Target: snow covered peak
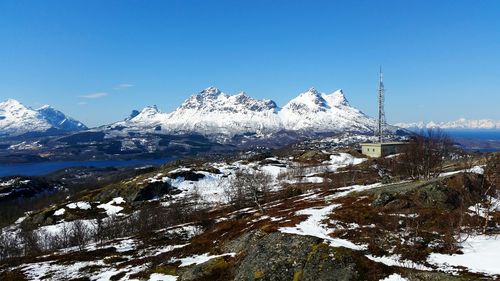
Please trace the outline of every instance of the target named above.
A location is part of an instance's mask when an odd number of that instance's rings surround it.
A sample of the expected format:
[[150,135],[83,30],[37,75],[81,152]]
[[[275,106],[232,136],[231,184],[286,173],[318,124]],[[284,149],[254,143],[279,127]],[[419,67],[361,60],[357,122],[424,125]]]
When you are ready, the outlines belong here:
[[311,88],[306,92],[302,93],[298,96],[287,103],[283,108],[283,110],[287,110],[296,112],[300,114],[306,114],[314,112],[323,111],[327,110],[329,107],[327,101],[323,98],[322,94],[318,92],[315,88]]
[[350,106],[342,90],[343,89],[340,89],[328,95],[325,95],[324,93],[323,97],[328,103],[331,107],[334,106],[336,107],[341,106]]
[[0,103],[0,110],[5,110],[3,111],[12,110],[20,110],[27,109],[27,107],[26,107],[18,101],[14,99],[8,99]]
[[152,120],[157,119],[158,115],[162,115],[164,113],[161,113],[156,105],[150,105],[152,106],[147,106],[140,111],[141,112],[135,111],[132,112],[129,118],[130,121],[137,122],[151,121]]
[[306,92],[301,94],[287,103],[279,113],[284,126],[288,130],[310,131],[319,132],[332,132],[348,130],[367,132],[372,131],[376,122],[357,109],[350,106],[342,91],[338,90],[330,94],[321,93],[312,88]]
[[216,88],[210,87],[197,94],[190,97],[179,107],[173,112],[169,116],[164,127],[170,131],[174,131],[193,132],[205,134],[219,134],[230,135],[268,131],[275,131],[281,126],[280,121],[277,115],[277,107],[274,101],[268,100],[261,100],[255,99],[243,92],[235,95],[227,95]]
[[31,108],[24,105],[18,101],[13,99],[9,99],[0,103],[0,136],[13,136],[31,132],[44,132],[50,129],[53,129],[67,131],[74,131],[86,129],[87,127],[80,122],[66,116],[61,112],[49,106],[45,106],[37,110]]
[[216,111],[223,112],[243,112],[248,110],[253,111],[264,111],[277,108],[276,104],[270,100],[258,100],[253,98],[242,92],[236,95],[228,95],[213,87],[210,87],[197,94],[193,95],[183,102],[181,106],[173,113],[186,111],[193,110],[208,112],[212,112]]
[[36,110],[45,120],[55,128],[66,131],[73,131],[84,130],[88,128],[82,123],[72,118],[68,117],[60,111],[48,105],[46,105]]
[[205,97],[214,98],[218,96],[223,93],[217,88],[212,86],[205,89],[200,92],[199,95]]

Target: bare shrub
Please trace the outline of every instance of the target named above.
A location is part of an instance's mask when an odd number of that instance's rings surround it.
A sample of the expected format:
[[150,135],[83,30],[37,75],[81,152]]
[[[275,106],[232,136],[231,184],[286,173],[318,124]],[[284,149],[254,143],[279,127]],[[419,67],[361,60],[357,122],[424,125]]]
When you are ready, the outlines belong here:
[[442,172],[443,165],[445,158],[448,154],[451,146],[451,141],[445,133],[439,129],[429,129],[426,131],[422,131],[420,135],[414,136],[410,143],[403,147],[401,152],[400,163],[407,175],[409,177],[413,179],[429,179],[438,175]]
[[71,232],[70,240],[72,245],[76,246],[80,249],[78,250],[83,250],[90,240],[91,236],[91,228],[84,222],[80,220],[77,220],[72,223],[70,230]]
[[268,197],[272,181],[272,179],[270,175],[266,173],[258,171],[252,172],[254,173],[248,172],[238,171],[231,180],[226,191],[226,195],[231,203],[237,207],[237,208],[249,205],[250,203],[255,205],[259,208],[261,212],[265,212],[262,206],[262,203],[266,202]]

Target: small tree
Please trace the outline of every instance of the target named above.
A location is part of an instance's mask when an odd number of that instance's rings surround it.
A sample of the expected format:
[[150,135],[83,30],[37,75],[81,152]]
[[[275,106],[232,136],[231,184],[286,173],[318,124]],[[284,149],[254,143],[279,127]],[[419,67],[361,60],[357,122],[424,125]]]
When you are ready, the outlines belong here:
[[421,131],[420,134],[413,137],[409,144],[402,149],[401,164],[409,177],[413,179],[429,179],[438,175],[442,172],[444,162],[449,153],[451,145],[451,142],[447,135],[441,130],[428,129],[427,131]]
[[486,158],[487,163],[484,169],[484,177],[485,191],[483,196],[484,200],[483,204],[484,206],[484,215],[483,213],[484,220],[482,228],[482,232],[486,233],[489,222],[491,218],[490,213],[498,208],[500,204],[500,178],[497,176],[500,171],[500,155],[496,154]]
[[91,232],[89,227],[82,221],[81,220],[77,220],[75,221],[74,221],[71,227],[71,244],[77,246],[78,246],[79,250],[83,251],[88,242],[89,241]]
[[231,180],[226,193],[231,202],[238,207],[246,206],[250,201],[257,206],[262,213],[264,210],[261,203],[266,201],[271,187],[272,179],[270,175],[266,173],[258,171],[252,172],[237,171]]

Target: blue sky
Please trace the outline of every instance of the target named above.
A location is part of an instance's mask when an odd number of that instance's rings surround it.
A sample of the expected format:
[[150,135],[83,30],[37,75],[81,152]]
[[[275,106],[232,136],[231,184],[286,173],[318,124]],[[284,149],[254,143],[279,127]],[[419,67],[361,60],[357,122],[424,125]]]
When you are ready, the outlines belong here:
[[351,104],[373,117],[376,113],[376,94],[378,67],[382,65],[385,73],[387,90],[386,113],[389,122],[425,120],[446,121],[463,117],[473,119],[485,118],[500,119],[500,1],[422,1],[381,0],[377,1],[283,1],[279,0],[203,1],[182,0],[148,1],[104,1],[98,0],[46,1],[0,0],[0,99],[13,98],[34,107],[47,103],[92,126],[108,123],[125,118],[132,110],[156,103],[164,111],[174,110],[185,98],[209,86],[216,86],[228,93],[246,92],[255,98],[271,98],[281,105],[312,86],[327,93],[342,87]]

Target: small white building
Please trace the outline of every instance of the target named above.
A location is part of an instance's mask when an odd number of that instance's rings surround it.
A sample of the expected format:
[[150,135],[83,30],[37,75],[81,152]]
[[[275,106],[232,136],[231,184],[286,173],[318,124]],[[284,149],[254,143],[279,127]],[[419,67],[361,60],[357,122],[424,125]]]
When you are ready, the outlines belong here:
[[367,155],[367,156],[376,158],[398,153],[401,149],[406,143],[402,142],[388,142],[384,143],[362,143],[361,146],[362,150],[362,154]]

